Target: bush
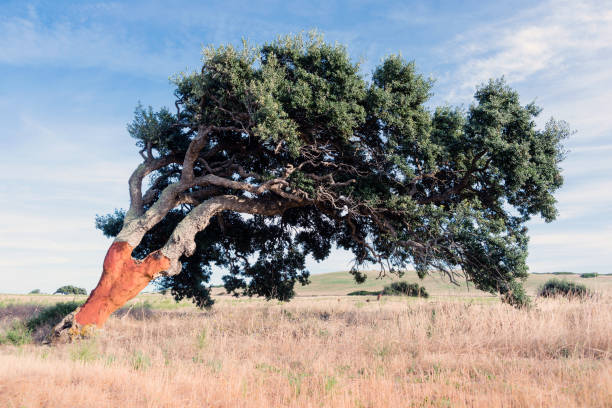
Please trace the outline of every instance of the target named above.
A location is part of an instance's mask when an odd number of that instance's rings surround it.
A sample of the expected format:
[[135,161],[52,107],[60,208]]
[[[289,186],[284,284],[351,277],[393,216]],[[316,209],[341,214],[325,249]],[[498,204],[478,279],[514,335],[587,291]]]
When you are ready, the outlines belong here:
[[81,295],[87,295],[87,291],[83,288],[81,288],[71,285],[66,285],[57,289],[54,294],[59,294],[66,295],[70,294]]
[[573,275],[576,273],[570,272],[553,272],[550,274],[557,275]]
[[538,296],[543,297],[553,297],[562,296],[570,298],[577,298],[575,297],[583,298],[591,295],[590,291],[586,287],[586,286],[565,280],[554,279],[550,279],[541,286],[538,292]]
[[30,290],[29,294],[39,294],[41,293],[40,289],[35,289],[31,291]]
[[9,329],[2,335],[0,335],[0,344],[9,343],[18,346],[26,344],[32,342],[31,334],[30,330],[19,320],[14,320]]
[[58,324],[64,317],[78,308],[83,303],[79,302],[61,302],[44,309],[37,315],[26,322],[27,328],[31,331],[33,331],[40,327],[47,325],[52,327]]
[[424,287],[420,286],[416,283],[410,283],[403,281],[398,282],[394,282],[389,285],[386,285],[382,291],[383,295],[400,295],[427,298],[429,295]]
[[371,295],[376,296],[380,293],[382,292],[378,291],[370,291],[361,290],[357,291],[351,292],[346,295],[351,296],[369,296]]
[[579,276],[582,278],[596,278],[598,275],[598,273],[584,273]]

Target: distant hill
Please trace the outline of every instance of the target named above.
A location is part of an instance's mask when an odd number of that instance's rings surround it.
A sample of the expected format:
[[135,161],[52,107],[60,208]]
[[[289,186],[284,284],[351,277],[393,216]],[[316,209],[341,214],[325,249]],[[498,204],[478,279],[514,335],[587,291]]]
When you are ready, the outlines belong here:
[[[297,296],[341,296],[357,290],[377,291],[393,281],[402,280],[418,283],[426,288],[432,297],[440,296],[465,297],[481,297],[492,296],[491,294],[475,289],[470,283],[469,287],[464,280],[459,287],[448,282],[448,278],[435,274],[428,276],[421,281],[414,271],[408,271],[402,279],[386,277],[378,280],[378,272],[368,272],[368,279],[362,284],[355,283],[352,276],[347,272],[339,272],[311,275],[311,284],[306,286],[296,285]],[[602,275],[591,279],[580,278],[579,274],[567,273],[539,273],[530,275],[525,285],[527,292],[531,295],[535,295],[539,286],[549,279],[556,278],[579,282],[596,291],[612,293],[612,275]]]

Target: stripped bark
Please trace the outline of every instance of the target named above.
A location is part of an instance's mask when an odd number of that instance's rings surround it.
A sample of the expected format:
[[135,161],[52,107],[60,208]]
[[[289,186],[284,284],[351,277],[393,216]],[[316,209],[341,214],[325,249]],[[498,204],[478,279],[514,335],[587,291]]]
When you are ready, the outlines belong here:
[[[143,211],[144,201],[142,190],[142,180],[148,174],[169,164],[177,162],[175,158],[147,160],[134,171],[129,181],[131,203],[122,228],[107,252],[100,281],[83,306],[69,319],[56,326],[52,338],[58,341],[67,341],[82,333],[89,327],[101,328],[111,314],[135,296],[158,276],[178,274],[181,270],[180,257],[192,255],[195,249],[194,236],[207,227],[212,217],[222,211],[233,211],[250,214],[279,215],[289,208],[306,204],[307,200],[285,192],[283,196],[271,193],[287,186],[286,178],[290,175],[290,171],[286,172],[285,177],[271,180],[258,186],[209,174],[195,178],[193,174],[193,163],[204,143],[202,133],[192,143],[183,163],[183,170],[180,181],[169,185],[160,193],[158,198],[147,211]],[[132,258],[132,251],[139,244],[146,233],[175,207],[186,203],[194,205],[193,209],[178,225],[165,245],[142,260]],[[252,198],[233,195],[216,195],[220,188],[241,190],[260,196]],[[207,188],[191,192],[186,191],[196,186]]]

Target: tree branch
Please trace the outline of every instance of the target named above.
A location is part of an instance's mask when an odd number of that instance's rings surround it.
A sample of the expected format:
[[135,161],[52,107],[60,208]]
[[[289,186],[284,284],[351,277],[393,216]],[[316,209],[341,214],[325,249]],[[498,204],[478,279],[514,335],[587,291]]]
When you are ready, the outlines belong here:
[[178,163],[178,158],[173,155],[165,156],[158,159],[148,159],[137,167],[132,174],[129,179],[130,207],[126,215],[126,220],[132,219],[141,216],[143,213],[143,206],[144,202],[142,194],[142,180],[149,174],[154,171],[173,163]]
[[191,256],[197,248],[194,239],[196,234],[208,226],[211,218],[218,213],[225,210],[251,214],[256,214],[268,216],[280,215],[289,208],[300,206],[299,202],[282,200],[274,200],[266,198],[248,198],[229,195],[212,197],[197,206],[177,225],[168,241],[161,250],[162,254],[171,260],[171,268],[161,273],[165,275],[175,275],[181,271],[180,257],[184,255]]

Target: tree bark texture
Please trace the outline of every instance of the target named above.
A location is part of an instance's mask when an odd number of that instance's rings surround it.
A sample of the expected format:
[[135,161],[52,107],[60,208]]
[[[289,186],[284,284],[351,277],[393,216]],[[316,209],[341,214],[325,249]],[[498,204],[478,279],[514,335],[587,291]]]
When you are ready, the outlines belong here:
[[128,242],[113,242],[107,253],[103,265],[103,272],[97,287],[93,290],[85,304],[75,315],[76,322],[82,326],[94,325],[100,328],[112,313],[138,294],[160,272],[169,268],[170,260],[157,251],[146,257],[143,261],[135,260],[131,255],[133,248]]

